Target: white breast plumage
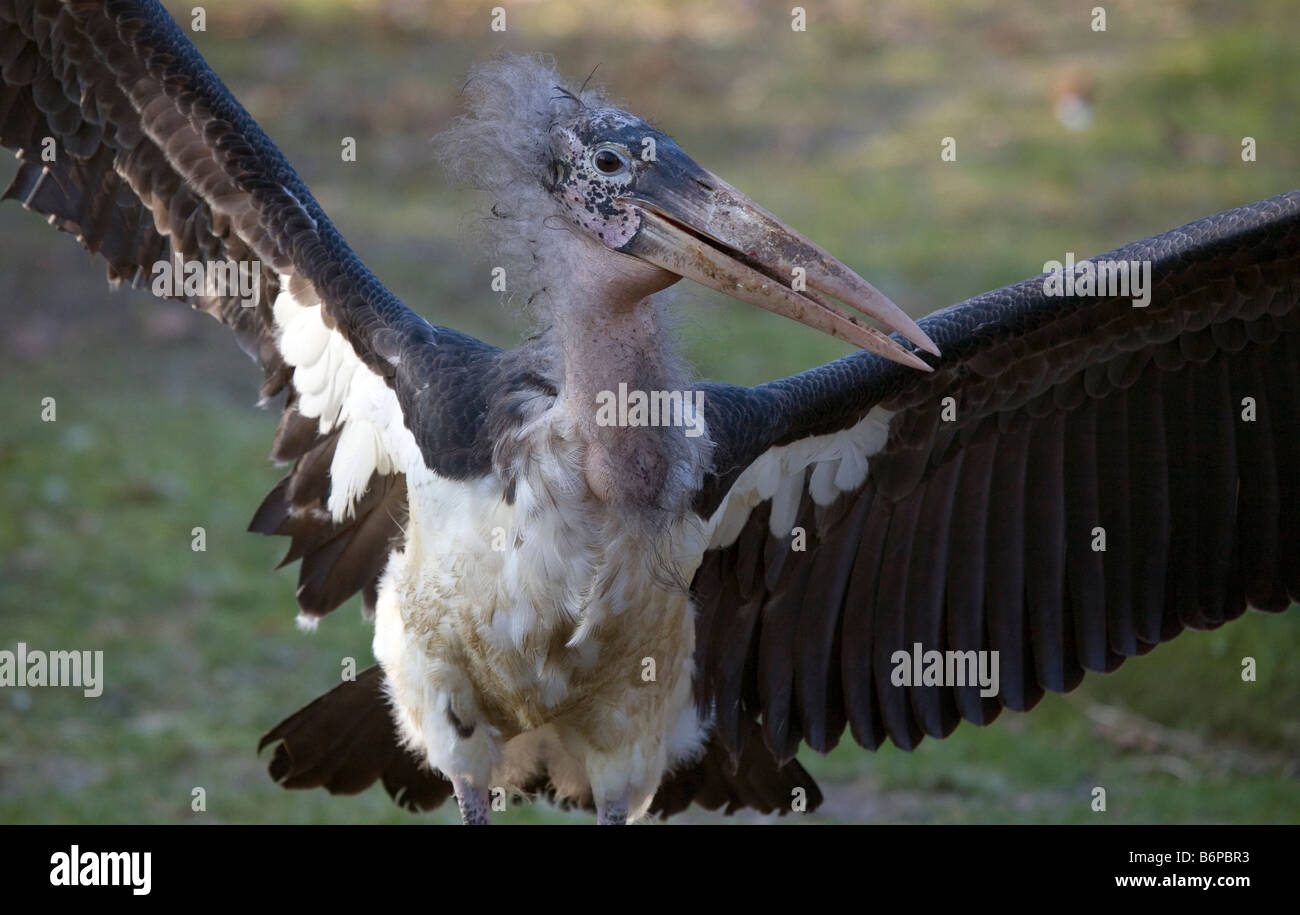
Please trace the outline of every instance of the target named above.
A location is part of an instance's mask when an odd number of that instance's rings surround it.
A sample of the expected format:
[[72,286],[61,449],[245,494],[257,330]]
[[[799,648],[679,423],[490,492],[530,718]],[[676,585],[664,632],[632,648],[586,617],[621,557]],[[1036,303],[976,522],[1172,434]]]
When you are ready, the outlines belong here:
[[[560,404],[542,409],[517,431],[522,441],[511,501],[501,475],[456,482],[433,475],[410,486],[410,516],[403,550],[394,553],[380,585],[374,651],[388,675],[405,738],[443,771],[476,772],[480,783],[495,787],[518,786],[541,766],[578,773],[603,771],[592,755],[607,754],[612,778],[627,778],[633,808],[647,804],[667,767],[699,754],[705,737],[691,695],[694,622],[686,588],[703,549],[704,525],[692,515],[664,530],[648,531],[627,513],[600,504],[587,489],[574,425]],[[567,781],[588,791],[586,780],[576,777]]]

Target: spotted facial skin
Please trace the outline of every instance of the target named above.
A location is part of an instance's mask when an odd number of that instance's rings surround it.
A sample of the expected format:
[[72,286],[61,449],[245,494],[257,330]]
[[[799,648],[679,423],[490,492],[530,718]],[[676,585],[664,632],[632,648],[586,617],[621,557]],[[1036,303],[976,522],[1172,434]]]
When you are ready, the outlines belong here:
[[617,201],[635,184],[638,174],[646,165],[634,151],[641,148],[641,138],[651,132],[647,124],[621,112],[609,110],[585,116],[572,123],[553,127],[551,131],[553,192],[567,216],[574,224],[613,250],[621,247],[636,234],[641,219],[634,209]]
[[701,171],[672,140],[633,115],[615,108],[585,111],[573,120],[552,126],[550,133],[552,159],[549,188],[572,223],[614,251],[622,248],[636,235],[642,221],[638,210],[619,198],[642,195],[662,180],[679,177],[682,172]]

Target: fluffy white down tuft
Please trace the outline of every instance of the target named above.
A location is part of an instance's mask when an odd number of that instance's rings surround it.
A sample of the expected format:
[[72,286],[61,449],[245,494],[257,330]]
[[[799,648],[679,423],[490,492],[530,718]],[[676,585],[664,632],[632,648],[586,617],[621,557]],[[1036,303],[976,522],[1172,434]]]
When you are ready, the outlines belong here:
[[564,288],[574,257],[581,257],[585,246],[547,188],[551,159],[547,134],[552,126],[572,119],[588,110],[609,105],[600,89],[580,91],[557,72],[549,58],[544,56],[504,55],[472,68],[465,85],[465,112],[433,140],[434,152],[453,183],[485,192],[489,209],[468,225],[472,243],[496,266],[506,267],[509,298],[544,315],[548,304],[544,290]]

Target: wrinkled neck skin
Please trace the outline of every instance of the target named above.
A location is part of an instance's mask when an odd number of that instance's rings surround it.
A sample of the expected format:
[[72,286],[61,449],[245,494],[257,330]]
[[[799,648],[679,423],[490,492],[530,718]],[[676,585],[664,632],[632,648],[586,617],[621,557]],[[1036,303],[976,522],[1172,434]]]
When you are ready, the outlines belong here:
[[563,353],[564,384],[560,395],[564,408],[574,418],[586,446],[585,476],[594,496],[607,503],[638,508],[648,506],[679,511],[686,466],[693,463],[682,428],[669,427],[601,425],[597,420],[598,397],[607,391],[617,397],[621,382],[630,391],[681,390],[686,380],[678,368],[666,333],[661,306],[652,295],[680,279],[676,275],[630,257],[618,256],[573,237],[575,247],[567,261],[571,269],[561,300],[551,299],[549,319],[556,343]]

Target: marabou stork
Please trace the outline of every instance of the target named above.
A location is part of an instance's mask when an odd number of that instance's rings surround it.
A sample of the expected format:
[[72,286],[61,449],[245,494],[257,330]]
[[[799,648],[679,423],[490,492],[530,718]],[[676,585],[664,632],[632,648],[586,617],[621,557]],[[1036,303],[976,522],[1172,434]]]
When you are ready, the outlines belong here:
[[[255,304],[210,285],[173,293],[226,324],[265,371],[264,398],[286,395],[271,455],[293,468],[256,511],[251,530],[290,537],[302,618],[316,620],[359,591],[374,621],[376,666],[318,699],[269,732],[272,775],[285,785],[354,793],[379,780],[404,807],[429,810],[455,794],[466,822],[485,822],[498,785],[592,807],[605,824],[700,805],[784,811],[801,791],[814,808],[821,794],[794,757],[801,742],[824,752],[846,729],[868,749],[890,739],[903,748],[1038,702],[1190,628],[1212,628],[1253,608],[1281,612],[1300,590],[1300,192],[1285,193],[1122,247],[1107,258],[1151,264],[1154,285],[1147,308],[1119,296],[1050,295],[1041,276],[911,321],[861,278],[690,159],[670,138],[530,58],[500,58],[470,75],[468,112],[441,139],[443,158],[492,199],[494,255],[529,284],[540,334],[508,352],[423,320],[392,295],[354,255],[297,175],[156,0],[0,0],[0,138],[22,161],[6,194],[106,259],[110,281],[147,285],[161,262],[258,266]],[[865,351],[757,388],[692,382],[674,358],[655,293],[685,276],[857,344]],[[973,681],[897,683],[895,655],[917,647],[944,652],[997,652],[1002,676],[995,696]],[[654,425],[601,420],[604,394],[703,391],[703,410]],[[891,339],[837,307],[838,299],[899,334]],[[1091,548],[1097,526],[1108,532],[1108,550]],[[1253,421],[1239,419],[1244,397],[1256,406]]]

